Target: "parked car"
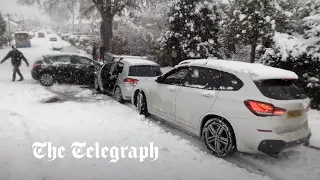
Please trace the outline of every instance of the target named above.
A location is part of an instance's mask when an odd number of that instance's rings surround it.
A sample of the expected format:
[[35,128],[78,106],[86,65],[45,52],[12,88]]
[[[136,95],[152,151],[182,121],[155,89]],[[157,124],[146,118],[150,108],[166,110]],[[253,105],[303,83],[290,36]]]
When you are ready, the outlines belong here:
[[54,36],[52,36],[52,38],[51,36],[49,40],[52,41],[58,41],[58,38]]
[[159,65],[151,61],[142,59],[126,58],[122,58],[117,61],[111,62],[104,64],[101,68],[96,70],[95,77],[95,86],[96,90],[107,93],[113,94],[118,102],[122,103],[127,100],[131,100],[131,96],[133,92],[134,88],[138,81],[158,76],[162,74],[161,70]]
[[52,46],[52,50],[55,51],[61,51],[63,48],[64,47],[62,43],[60,42],[55,42],[57,43],[53,43]]
[[56,82],[61,83],[65,83],[83,85],[89,85],[93,86],[94,80],[94,76],[95,68],[98,68],[102,65],[85,56],[78,54],[54,54],[52,55],[45,55],[40,58],[33,64],[33,68],[31,73],[34,80],[38,80],[44,86],[51,86]]
[[298,76],[293,72],[257,64],[232,61],[216,60],[192,60],[183,62],[167,73],[152,80],[141,81],[135,87],[132,97],[132,102],[137,108],[140,114],[157,116],[173,124],[202,138],[211,152],[218,157],[224,157],[230,155],[237,150],[246,153],[261,153],[274,156],[308,142],[311,134],[308,124],[308,112],[310,105],[310,99],[297,88],[294,83]]
[[41,32],[38,32],[38,38],[45,38],[45,33]]

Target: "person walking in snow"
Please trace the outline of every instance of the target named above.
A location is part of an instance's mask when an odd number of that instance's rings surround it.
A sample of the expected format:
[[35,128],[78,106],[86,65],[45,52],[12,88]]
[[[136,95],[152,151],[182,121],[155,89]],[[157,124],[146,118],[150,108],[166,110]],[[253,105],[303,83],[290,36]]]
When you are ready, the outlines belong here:
[[11,58],[11,62],[13,67],[13,74],[12,81],[15,81],[17,72],[20,77],[19,81],[23,81],[24,80],[23,76],[20,71],[19,67],[21,66],[21,61],[23,60],[26,64],[28,68],[29,66],[29,64],[27,60],[23,54],[14,46],[12,46],[12,50],[6,55],[0,63],[1,64],[7,60],[7,59]]

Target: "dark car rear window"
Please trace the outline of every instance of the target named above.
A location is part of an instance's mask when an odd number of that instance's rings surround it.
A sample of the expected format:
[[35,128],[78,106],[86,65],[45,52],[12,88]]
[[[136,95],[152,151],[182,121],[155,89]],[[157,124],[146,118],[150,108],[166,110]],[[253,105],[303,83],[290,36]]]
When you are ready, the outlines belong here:
[[135,66],[130,66],[129,69],[129,76],[144,77],[153,77],[162,75],[162,74],[161,70],[159,66],[143,65],[137,65]]
[[263,95],[269,98],[277,100],[287,100],[302,99],[306,99],[307,97],[303,92],[294,85],[295,81],[296,80],[294,80],[273,79],[269,80],[265,80],[257,81],[255,83]]

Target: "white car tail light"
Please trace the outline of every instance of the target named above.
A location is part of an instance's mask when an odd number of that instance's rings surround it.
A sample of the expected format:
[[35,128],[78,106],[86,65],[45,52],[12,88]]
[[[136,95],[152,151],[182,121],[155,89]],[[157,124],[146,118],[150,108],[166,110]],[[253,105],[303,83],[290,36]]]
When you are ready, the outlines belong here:
[[139,80],[131,78],[127,78],[123,80],[125,81],[123,82],[130,84],[137,84]]
[[285,114],[286,113],[286,109],[278,108],[279,107],[274,107],[272,104],[258,101],[252,100],[247,100],[244,102],[247,108],[254,114],[258,116],[281,116]]

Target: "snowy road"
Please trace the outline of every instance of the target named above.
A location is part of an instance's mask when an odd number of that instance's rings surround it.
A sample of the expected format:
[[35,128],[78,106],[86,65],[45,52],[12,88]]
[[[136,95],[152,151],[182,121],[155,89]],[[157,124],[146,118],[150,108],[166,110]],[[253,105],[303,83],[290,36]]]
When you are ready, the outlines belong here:
[[[14,83],[10,82],[11,78],[11,69],[10,62],[0,65],[0,179],[15,180],[28,179],[36,180],[75,179],[79,180],[96,179],[142,179],[194,179],[253,180],[264,179],[287,180],[317,180],[320,176],[320,151],[302,147],[293,152],[282,154],[278,160],[269,157],[237,154],[225,160],[216,158],[209,154],[201,141],[153,118],[147,119],[140,115],[129,105],[122,105],[107,96],[93,94],[89,89],[83,89],[73,86],[56,86],[49,88],[44,88],[30,78],[30,68],[22,67],[22,71],[27,81]],[[153,142],[160,148],[159,159],[153,162],[147,161],[142,163],[132,159],[121,159],[118,163],[114,164],[105,159],[87,159],[77,160],[70,156],[50,162],[48,159],[37,160],[32,154],[31,144],[42,141],[52,142],[57,146],[69,147],[74,142],[85,142],[92,145],[96,142],[106,146],[141,146]],[[22,50],[31,62],[43,53],[50,53],[50,46],[45,39],[35,39],[35,47]],[[320,129],[317,119],[311,121],[314,130]],[[0,59],[9,50],[0,50]],[[318,112],[312,111],[312,117],[320,117]],[[318,139],[313,139],[316,144]]]

